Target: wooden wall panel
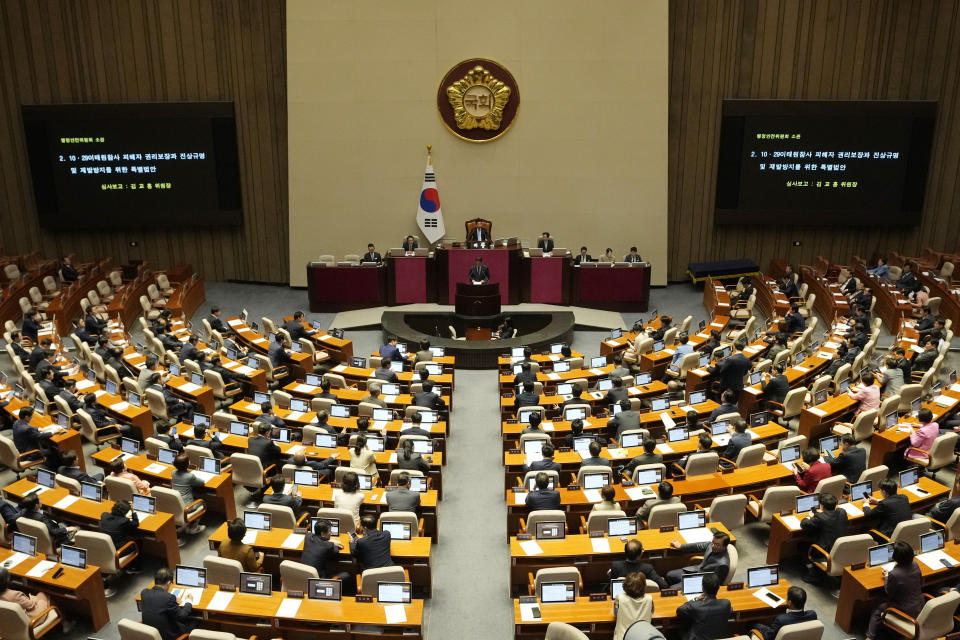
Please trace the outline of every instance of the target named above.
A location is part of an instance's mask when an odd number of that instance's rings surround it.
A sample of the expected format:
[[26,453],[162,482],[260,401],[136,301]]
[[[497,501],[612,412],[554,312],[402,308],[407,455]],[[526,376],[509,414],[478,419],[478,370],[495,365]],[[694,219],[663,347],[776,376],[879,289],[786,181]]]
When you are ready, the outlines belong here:
[[[960,251],[960,184],[957,169],[960,158],[960,3],[922,0],[670,0],[669,216],[671,241],[670,280],[681,280],[689,262],[740,257],[755,258],[764,268],[774,256],[804,263],[821,254],[833,260],[846,260],[852,254],[870,255],[891,249],[915,256],[927,247]],[[763,226],[757,227],[713,226],[713,211],[721,106],[722,99],[902,99],[939,101],[939,114],[925,204],[919,226],[903,230]],[[803,244],[793,248],[794,239]]]
[[[0,4],[0,150],[0,245],[8,254],[38,250],[49,257],[77,251],[84,260],[108,255],[121,262],[139,258],[161,267],[187,262],[209,279],[287,282],[289,269],[288,244],[285,18],[285,0],[6,0]],[[244,213],[243,226],[234,229],[179,232],[155,230],[109,233],[51,233],[38,228],[22,132],[20,105],[38,103],[205,101],[232,100],[235,104]]]

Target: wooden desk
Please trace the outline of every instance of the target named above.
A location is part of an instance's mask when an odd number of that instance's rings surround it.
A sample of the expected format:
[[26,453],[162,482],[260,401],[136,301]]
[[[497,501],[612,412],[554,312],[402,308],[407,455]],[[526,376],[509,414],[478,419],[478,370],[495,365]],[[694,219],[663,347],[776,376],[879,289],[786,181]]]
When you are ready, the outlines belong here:
[[821,437],[827,435],[833,425],[850,418],[857,412],[859,402],[851,398],[849,394],[845,393],[838,396],[832,397],[822,404],[804,408],[801,413],[798,434],[806,437],[811,446]]
[[[72,320],[81,315],[81,300],[86,299],[87,293],[92,289],[96,290],[96,278],[87,277],[82,283],[78,280],[73,286],[66,286],[62,288],[60,294],[50,300],[47,308],[43,310],[47,317],[53,322],[57,335],[62,336],[68,336],[72,329]],[[100,269],[100,273],[105,275],[112,267],[112,260],[108,258],[99,261],[97,265]],[[41,285],[40,290],[45,292],[45,288]]]
[[[105,499],[100,503],[80,498],[64,508],[55,505],[71,494],[64,487],[56,487],[39,493],[40,503],[58,519],[88,529],[99,528],[100,516],[113,507],[113,501]],[[165,560],[172,566],[180,561],[180,556],[173,514],[158,512],[140,521],[141,551]],[[27,491],[39,486],[27,479],[23,478],[5,487],[2,491],[16,502],[22,500]]]
[[[53,435],[50,439],[61,453],[71,450],[77,453],[78,466],[85,470],[85,461],[82,448],[82,437],[78,431],[70,429]],[[3,409],[16,421],[18,411],[29,403],[10,395],[7,405]],[[56,425],[49,416],[34,413],[30,421],[30,426],[41,429]]]
[[762,274],[752,276],[756,306],[768,319],[783,317],[790,310],[790,301],[779,289],[776,281],[769,279]]
[[[369,389],[369,382],[375,382],[381,383],[384,381],[374,378],[375,368],[362,368],[341,364],[332,368],[330,372],[342,375],[348,382],[365,389]],[[448,395],[452,390],[454,383],[454,377],[452,367],[449,373],[429,376],[429,380],[442,387]],[[414,371],[404,371],[397,374],[400,385],[409,389],[409,385],[414,381]],[[419,374],[415,382],[420,382]]]
[[[348,364],[353,356],[353,346],[351,340],[336,337],[323,330],[315,330],[311,324],[305,321],[301,321],[301,326],[308,331],[314,332],[308,337],[318,351],[324,351],[330,354],[333,361]],[[292,316],[284,316],[282,319],[284,323],[294,320]]]
[[[233,593],[229,603],[224,610],[211,609],[210,604],[219,588],[213,586],[205,588],[199,602],[193,604],[193,611],[200,613],[207,627],[236,631],[246,637],[253,634],[281,637],[287,640],[359,640],[370,637],[370,626],[384,627],[381,637],[423,640],[423,600],[414,600],[404,607],[407,622],[393,624],[387,623],[384,605],[375,602],[359,603],[352,597],[345,597],[339,602],[308,599],[301,600],[295,618],[277,616],[278,609],[287,596],[285,592],[274,591],[270,596]],[[136,603],[140,608],[139,594]]]
[[[910,433],[894,428],[875,433],[871,441],[871,449],[868,463],[869,467],[884,464],[888,458],[902,452],[909,444]],[[954,400],[949,406],[943,406],[931,400],[924,402],[922,406],[931,410],[933,414],[933,421],[938,421],[944,416],[954,411],[960,403],[960,392],[954,391],[948,387],[941,392],[942,396]],[[900,417],[898,425],[903,424],[913,425],[918,424],[917,419],[908,415]]]
[[586,266],[574,265],[571,270],[571,290],[570,303],[575,306],[624,311],[637,311],[644,312],[648,310],[651,266],[646,263],[630,263],[626,265],[614,265],[602,267],[596,265]]
[[[84,380],[79,373],[68,377],[77,380],[77,390],[86,393],[95,393],[98,404],[107,410],[109,415],[114,421],[132,426],[139,429],[143,440],[154,435],[153,418],[150,409],[146,407],[146,401],[142,400],[142,406],[136,407],[128,404],[125,399],[126,393],[122,388],[117,390],[125,395],[114,395],[104,392],[99,384]],[[116,409],[113,405],[120,405],[120,410]]]
[[808,284],[808,295],[814,293],[817,297],[814,303],[814,308],[825,323],[829,324],[839,317],[848,315],[850,310],[848,302],[841,292],[839,285],[819,276],[809,266],[801,266],[799,270],[803,283]]
[[[57,564],[40,577],[27,576],[27,573],[46,557],[39,553],[35,557],[29,558],[10,568],[9,572],[13,588],[42,592],[50,596],[51,602],[66,612],[75,613],[90,620],[94,630],[100,631],[110,620],[100,568],[89,564],[82,570]],[[15,553],[11,549],[0,548],[0,562],[5,561]],[[63,574],[57,578],[52,577],[59,567],[63,569]]]
[[[407,569],[419,597],[432,597],[431,539],[427,537],[415,537],[408,541],[391,541],[391,557],[396,564]],[[255,549],[264,553],[265,558],[262,572],[274,574],[274,584],[279,584],[280,577],[279,564],[284,560],[301,561],[304,543],[304,532],[281,528],[274,528],[270,531],[259,531],[252,545]],[[327,575],[335,575],[340,572],[358,573],[358,567],[350,554],[350,535],[345,532],[340,535],[338,539],[342,545],[336,568],[327,571]],[[212,551],[218,551],[220,544],[227,540],[227,522],[218,527],[208,539],[209,547]],[[284,546],[285,541],[293,534],[299,535],[294,546]]]
[[198,274],[193,274],[181,282],[176,284],[173,294],[169,295],[167,307],[175,317],[179,317],[185,320],[192,317],[201,304],[205,301],[205,291],[203,279]]
[[862,264],[857,263],[853,274],[862,281],[865,286],[870,286],[876,301],[874,307],[874,313],[881,317],[890,334],[897,334],[900,326],[901,318],[910,317],[912,307],[906,298],[890,283],[878,279],[867,273]]
[[[789,557],[795,553],[800,542],[809,539],[802,529],[791,529],[779,514],[775,514],[771,522],[767,556],[767,564],[778,564],[782,558]],[[898,493],[907,496],[914,512],[926,511],[938,501],[947,498],[950,488],[925,477],[921,477],[918,486],[929,493],[923,497],[899,488]],[[848,512],[849,532],[845,535],[853,535],[876,527],[877,523],[865,519],[862,510],[865,501],[861,500],[851,503],[861,513],[857,515]],[[878,490],[873,493],[874,497],[881,498],[882,494]]]
[[[575,603],[563,603],[540,605],[541,617],[538,621],[526,622],[522,620],[519,600],[514,600],[514,640],[542,640],[550,622],[564,622],[585,630],[590,638],[608,638],[612,636],[615,622],[611,600],[593,602],[587,597],[579,597]],[[735,618],[723,635],[734,635],[735,630],[745,630],[757,622],[767,622],[783,611],[780,607],[774,608],[754,595],[753,591],[744,589],[733,592],[722,586],[718,596],[730,600]],[[688,600],[682,595],[664,597],[658,592],[650,594],[653,600],[653,622],[667,631],[667,637],[680,637],[670,632],[683,628],[683,622],[676,618],[676,610]],[[770,590],[784,599],[790,586],[785,580]]]
[[[528,574],[543,568],[572,565],[579,569],[584,585],[584,591],[594,592],[600,589],[587,589],[588,585],[596,587],[609,582],[608,572],[614,560],[622,559],[626,542],[617,537],[590,538],[587,534],[573,534],[561,540],[536,540],[542,554],[528,555],[515,536],[510,538],[510,549],[511,563],[509,588],[511,597],[527,594]],[[653,563],[661,576],[671,569],[689,565],[692,553],[675,550],[670,547],[671,540],[684,540],[679,532],[662,532],[658,530],[638,530],[637,534],[630,538],[639,540],[643,546],[645,558]],[[709,525],[730,534],[721,522]],[[609,545],[609,550],[597,548]],[[736,541],[731,534],[731,543]]]
[[[204,490],[199,491],[195,490],[196,497],[202,498],[210,511],[223,514],[226,521],[232,520],[237,517],[236,504],[232,475],[231,471],[225,471],[205,482]],[[173,467],[150,459],[141,454],[128,458],[124,463],[127,470],[150,483],[170,488]],[[95,464],[104,470],[105,475],[109,475],[109,468],[112,461],[122,456],[119,449],[108,447],[94,453],[91,457]],[[158,465],[164,469],[160,472],[148,468],[152,465]]]

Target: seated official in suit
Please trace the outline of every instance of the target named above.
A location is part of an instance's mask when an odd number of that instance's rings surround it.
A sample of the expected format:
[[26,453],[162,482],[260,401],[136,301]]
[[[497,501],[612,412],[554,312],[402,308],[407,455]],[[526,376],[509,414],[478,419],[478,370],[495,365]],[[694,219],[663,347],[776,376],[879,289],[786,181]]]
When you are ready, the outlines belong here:
[[654,464],[659,464],[663,463],[663,456],[655,452],[657,444],[656,441],[649,437],[644,440],[642,444],[644,452],[632,458],[623,470],[622,475],[627,478],[631,478],[634,471],[639,465]]
[[375,251],[375,246],[372,242],[367,245],[367,251],[361,258],[361,263],[373,263],[382,264],[383,260],[381,254]]
[[[415,452],[413,448],[413,440],[405,439],[401,444],[397,451],[397,469],[416,470],[426,474],[430,473],[430,463],[427,462],[420,453]],[[402,432],[406,435],[413,429],[409,429]],[[414,435],[423,435],[421,434],[411,434]]]
[[735,463],[738,455],[742,449],[752,444],[752,438],[747,432],[748,425],[743,418],[740,417],[733,419],[734,434],[732,434],[722,457]]
[[212,306],[209,314],[206,318],[212,330],[219,332],[222,335],[227,335],[233,332],[229,325],[220,318],[221,310],[218,306]]
[[609,419],[607,425],[607,431],[610,436],[618,442],[621,440],[623,433],[632,430],[636,430],[641,428],[641,422],[640,413],[632,408],[632,401],[626,398],[619,401],[619,405],[621,409],[620,413]]
[[391,537],[389,533],[376,529],[377,522],[376,517],[368,515],[361,518],[361,537],[351,533],[350,551],[363,570],[373,568],[385,567],[394,565],[390,553]]
[[776,616],[771,624],[759,624],[754,628],[761,633],[764,640],[774,640],[781,628],[790,625],[817,620],[817,612],[812,610],[804,610],[807,594],[803,588],[796,586],[791,586],[788,590],[786,599],[787,609],[784,613]]
[[67,450],[61,456],[62,465],[57,469],[57,473],[81,482],[93,483],[98,484],[103,482],[104,474],[100,473],[90,475],[83,471],[79,466],[77,453],[73,450]]
[[831,468],[831,475],[844,475],[849,483],[856,483],[866,467],[867,459],[865,450],[855,445],[859,444],[853,435],[848,433],[841,436],[841,452],[835,459],[832,454],[825,457]]
[[327,573],[327,565],[331,562],[337,562],[343,546],[339,540],[331,538],[330,525],[327,519],[316,519],[313,527],[313,531],[305,536],[303,550],[299,562],[313,567],[317,570],[319,578],[324,579],[331,578],[340,580],[343,594],[351,595],[356,593],[356,581],[351,579],[350,573],[342,572],[332,576]]
[[636,246],[631,246],[628,254],[623,257],[623,262],[633,263],[637,263],[642,262],[642,257],[638,254],[638,250]]
[[[65,526],[41,510],[38,495],[34,493],[27,496],[20,502],[20,508],[17,518],[26,518],[36,520],[44,524],[53,542],[54,546],[59,546],[64,543],[72,540],[78,530],[78,527],[72,526]],[[559,493],[558,495],[558,505],[559,503]]]
[[774,375],[766,374],[761,381],[761,388],[765,395],[766,401],[782,404],[789,389],[789,383],[788,378],[784,375],[785,365],[783,360],[774,366]]
[[[907,496],[899,493],[896,481],[891,478],[886,478],[881,481],[879,487],[883,498],[879,500],[871,496],[863,507],[864,517],[876,531],[889,538],[897,524],[903,521],[911,519],[913,516]],[[883,544],[888,540],[881,540]]]
[[270,478],[270,486],[272,493],[263,495],[261,503],[289,507],[297,518],[307,511],[303,506],[303,500],[299,493],[284,494],[285,486],[285,481],[283,475],[279,473]]
[[405,254],[412,255],[419,246],[418,240],[412,235],[408,235],[405,239],[402,244],[403,249]]
[[821,480],[828,478],[833,474],[830,465],[823,461],[820,456],[819,451],[813,447],[808,447],[802,451],[802,461],[794,462],[795,466],[800,467],[800,471],[795,471],[795,475],[796,485],[803,491],[808,493],[813,492]]
[[372,384],[368,386],[368,395],[362,398],[360,402],[373,404],[385,409],[387,408],[387,404],[380,396],[380,386],[377,384]]
[[475,284],[482,284],[488,282],[490,279],[490,268],[483,264],[483,259],[479,255],[475,259],[475,263],[468,273],[469,280]]
[[623,387],[623,380],[619,377],[611,377],[612,387],[605,395],[602,400],[603,405],[608,405],[619,404],[621,401],[629,398],[628,390]]
[[687,573],[714,572],[721,583],[725,579],[730,567],[730,561],[727,549],[731,540],[726,532],[717,532],[709,542],[683,544],[679,539],[672,540],[670,544],[673,549],[679,550],[684,553],[690,553],[705,552],[699,564],[669,571],[666,576],[667,583],[673,587],[681,584],[683,575]]
[[540,472],[536,474],[535,483],[535,489],[527,493],[525,503],[531,512],[541,510],[555,510],[560,509],[561,503],[561,496],[557,489],[549,489],[550,480],[548,475],[544,472]]
[[299,310],[294,312],[291,320],[284,323],[283,327],[289,334],[292,340],[294,341],[311,336],[317,333],[316,330],[307,330],[303,325],[304,313]]
[[615,511],[621,511],[621,504],[615,500],[616,494],[615,486],[611,484],[607,484],[602,487],[600,491],[601,497],[602,498],[601,502],[595,503],[590,512]]
[[867,640],[873,640],[881,636],[884,629],[882,616],[888,608],[894,607],[908,616],[917,617],[923,608],[926,601],[922,592],[924,581],[921,570],[915,559],[915,552],[909,544],[903,541],[898,541],[894,543],[892,558],[896,565],[889,571],[883,571],[886,600],[878,605],[871,613],[866,634]]
[[703,576],[702,585],[703,592],[694,599],[683,604],[677,609],[676,614],[678,618],[688,623],[688,628],[683,636],[683,640],[713,640],[727,636],[728,621],[732,614],[732,606],[729,600],[716,598],[722,580],[715,574]]
[[[847,512],[843,509],[837,509],[838,500],[832,493],[820,493],[820,508],[815,508],[810,511],[808,516],[802,519],[800,523],[803,531],[814,540],[812,542],[829,553],[838,538],[846,535],[849,527]],[[804,579],[808,582],[812,582],[819,578],[812,563],[807,563],[807,575]]]
[[[185,505],[190,505],[195,502],[194,489],[202,488],[206,485],[203,480],[192,473],[189,469],[189,457],[185,454],[180,454],[174,460],[174,470],[171,476],[171,488],[179,492]],[[199,517],[192,526],[187,527],[186,532],[191,535],[204,531],[207,526],[199,522]],[[204,506],[201,502],[188,510],[188,514],[191,514]]]
[[562,468],[560,464],[554,461],[554,455],[555,449],[549,441],[545,441],[541,449],[542,459],[532,462],[528,465],[524,464],[523,469],[525,473],[531,471],[555,471],[559,473]]
[[535,385],[533,381],[528,380],[523,382],[523,390],[514,398],[514,407],[517,409],[527,406],[539,406],[540,398],[539,394],[535,393]]
[[430,343],[427,339],[419,341],[418,350],[414,355],[414,363],[425,362],[430,362],[434,361],[434,355],[430,348]]
[[631,573],[640,572],[644,573],[648,579],[658,584],[661,589],[667,588],[667,584],[663,577],[659,576],[656,570],[650,563],[644,562],[641,559],[643,548],[642,542],[636,539],[630,539],[624,546],[624,560],[617,560],[612,562],[610,572],[610,579],[624,578]]
[[422,383],[422,391],[413,394],[413,404],[417,406],[430,408],[438,412],[446,407],[445,402],[435,388],[433,381],[427,380]]
[[581,264],[594,261],[592,257],[588,254],[586,245],[580,248],[580,253],[574,258],[573,263],[575,265],[581,265]]
[[226,455],[222,444],[218,438],[214,437],[206,440],[207,429],[206,425],[200,424],[193,427],[193,437],[187,441],[186,445],[201,447],[207,449],[211,452],[211,456],[219,460],[225,459]]
[[294,363],[291,353],[287,348],[286,340],[281,334],[277,333],[273,342],[269,344],[268,352],[268,356],[273,367],[280,367],[290,365]]
[[581,468],[589,466],[610,466],[611,462],[610,458],[604,458],[600,456],[602,449],[601,443],[596,440],[592,440],[588,445],[589,456],[582,459]]
[[410,476],[407,472],[402,472],[397,475],[397,488],[386,492],[386,500],[389,511],[418,512],[421,502],[420,492],[410,491]]
[[144,589],[140,592],[142,623],[156,629],[160,634],[161,640],[175,640],[184,634],[190,633],[199,621],[191,619],[192,601],[187,597],[183,606],[179,605],[176,598],[170,591],[173,581],[173,573],[168,567],[161,567],[154,573],[154,583],[152,587]]
[[399,378],[396,372],[391,369],[391,364],[392,360],[389,358],[385,358],[381,360],[381,366],[374,370],[374,379],[381,380],[390,383],[399,383]]
[[732,413],[739,414],[739,408],[737,404],[737,393],[730,389],[725,389],[721,395],[722,404],[714,409],[707,418],[707,422],[711,423],[717,420],[719,416]]
[[396,336],[392,336],[388,338],[387,343],[380,347],[378,354],[382,360],[403,361],[404,357],[398,347],[398,340]]
[[653,601],[651,596],[645,593],[647,577],[643,572],[627,574],[623,583],[623,591],[614,600],[614,615],[616,622],[613,636],[613,640],[623,640],[625,632],[637,622],[651,622],[653,610]]
[[201,353],[197,347],[200,338],[195,334],[191,334],[188,338],[186,342],[183,343],[179,351],[178,356],[180,360],[198,360]]
[[484,243],[491,243],[491,234],[482,226],[478,224],[467,234],[466,241],[471,244]]
[[958,507],[960,507],[960,496],[939,501],[927,514],[927,516],[939,522],[946,523]]
[[673,495],[674,491],[673,485],[667,480],[662,480],[657,488],[658,497],[652,500],[646,500],[636,513],[636,517],[640,520],[646,522],[653,507],[661,505],[679,504],[680,498]]
[[[181,453],[184,451],[184,446],[179,437],[170,435],[171,425],[167,422],[162,421],[155,424],[155,433],[152,437],[166,444],[168,448]],[[217,444],[220,444],[218,440]]]
[[[130,503],[125,500],[117,500],[109,511],[102,513],[100,519],[100,530],[110,536],[116,550],[118,550],[130,542],[135,542],[139,535],[139,519],[137,513],[132,511]],[[124,570],[129,573],[138,573],[141,566],[141,558],[139,554]]]
[[537,247],[543,250],[544,253],[551,253],[554,249],[554,241],[551,237],[549,232],[544,231],[538,241]]

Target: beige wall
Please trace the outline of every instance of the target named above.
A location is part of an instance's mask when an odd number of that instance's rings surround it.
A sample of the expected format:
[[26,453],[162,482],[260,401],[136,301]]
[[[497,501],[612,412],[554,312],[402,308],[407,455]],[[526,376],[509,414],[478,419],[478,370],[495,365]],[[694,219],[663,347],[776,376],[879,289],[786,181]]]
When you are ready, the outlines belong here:
[[[439,192],[448,236],[463,236],[463,220],[480,215],[493,220],[495,237],[517,235],[528,240],[549,229],[559,245],[574,248],[585,243],[596,258],[608,245],[622,255],[632,243],[653,264],[653,284],[665,284],[667,273],[668,0],[607,0],[597,3],[574,0],[492,0],[481,4],[459,0],[287,0],[287,61],[291,285],[305,286],[305,264],[320,254],[362,253],[370,240],[381,250],[398,245],[407,233],[418,233],[415,219],[427,143],[432,144]],[[466,143],[447,132],[436,111],[435,97],[440,80],[453,64],[473,56],[499,61],[514,74],[522,95],[515,125],[501,139],[483,144]]]

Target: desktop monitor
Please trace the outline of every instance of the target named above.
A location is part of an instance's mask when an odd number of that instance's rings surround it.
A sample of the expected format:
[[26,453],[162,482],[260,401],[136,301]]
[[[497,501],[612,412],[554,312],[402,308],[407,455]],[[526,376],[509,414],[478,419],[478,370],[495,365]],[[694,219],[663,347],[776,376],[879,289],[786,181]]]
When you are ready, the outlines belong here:
[[705,391],[695,391],[689,393],[688,402],[689,405],[693,405],[702,403],[706,401],[707,395]]
[[249,433],[248,426],[244,423],[237,421],[231,421],[230,424],[229,431],[231,435],[238,436],[247,437]]
[[295,469],[293,476],[293,484],[301,486],[318,486],[319,480],[317,471],[310,469]]
[[137,408],[141,407],[142,403],[141,394],[132,391],[128,391],[127,396],[127,402],[132,406]]
[[319,387],[322,381],[321,376],[316,374],[305,374],[305,384],[316,387]]
[[553,366],[553,371],[556,373],[562,373],[571,371],[571,366],[569,362],[565,361],[556,361]]
[[215,475],[219,475],[221,461],[212,457],[200,457],[200,469],[201,471]]
[[380,390],[380,394],[383,396],[390,396],[399,395],[400,391],[399,385],[392,383],[386,383],[381,385]]
[[557,355],[562,353],[562,350],[564,345],[562,344],[551,344],[550,349],[550,353],[553,354]]
[[795,360],[795,365],[799,366],[803,363],[806,357],[807,356],[803,353],[801,352],[796,355]]
[[251,369],[259,369],[259,363],[258,359],[254,356],[249,356],[245,365]]
[[357,368],[366,368],[367,361],[366,357],[354,356],[350,358],[350,366]]
[[682,530],[698,528],[702,528],[706,526],[706,512],[703,510],[697,510],[678,513],[678,530]]
[[625,517],[623,518],[610,518],[607,522],[607,531],[608,535],[617,537],[624,536],[632,536],[637,534],[637,522],[635,517]]
[[380,582],[377,586],[377,603],[406,604],[411,603],[412,595],[412,583],[408,582]]
[[683,441],[687,440],[688,436],[687,428],[682,427],[671,429],[666,432],[667,438],[668,443]]
[[192,373],[191,375],[190,382],[195,385],[200,386],[204,386],[204,380],[202,375],[197,373]]
[[390,364],[390,368],[392,372],[399,373],[403,372],[403,361],[392,361]]
[[156,513],[156,497],[137,494],[132,494],[132,510],[143,513],[152,514]]
[[244,511],[244,523],[247,528],[260,531],[270,531],[272,514],[263,512],[253,511]]
[[618,578],[610,580],[611,599],[614,600],[624,591],[623,585],[625,578]]
[[851,485],[849,498],[851,501],[855,501],[867,498],[871,496],[873,491],[872,486],[872,481],[868,480],[867,481],[856,483]]
[[635,381],[636,385],[641,386],[650,384],[652,380],[652,377],[650,373],[641,373],[636,376]]
[[944,539],[942,531],[933,531],[920,536],[920,553],[925,553],[939,550],[944,548]]
[[312,578],[307,580],[307,597],[310,599],[333,601],[339,602],[342,598],[342,585],[340,580],[336,579],[316,579]]
[[660,341],[655,341],[652,348],[654,352],[658,352],[663,350],[665,348],[665,344],[662,340]]
[[303,413],[310,412],[309,404],[306,400],[299,398],[293,398],[290,402],[290,411]]
[[710,425],[711,435],[715,436],[725,434],[729,432],[729,422],[725,420],[718,420]]
[[367,436],[366,441],[366,445],[369,450],[373,452],[383,452],[385,447],[385,443],[383,438],[374,436]]
[[350,410],[348,406],[339,404],[335,404],[330,407],[330,416],[340,418],[350,418]]
[[115,381],[107,379],[104,384],[104,389],[107,394],[111,395],[115,395],[117,391],[117,385]]
[[428,479],[424,476],[410,476],[410,490],[415,492],[422,493],[426,493],[428,490],[428,485],[427,481]]
[[573,449],[582,455],[582,457],[589,457],[589,445],[595,438],[592,436],[578,436],[573,439]]
[[409,522],[392,521],[386,520],[381,520],[380,525],[380,529],[390,534],[392,540],[411,540],[412,536],[411,525]]
[[545,581],[540,583],[538,596],[541,604],[556,603],[574,602],[576,593],[576,584],[571,581]]
[[429,376],[438,376],[443,374],[443,369],[442,365],[435,363],[425,363],[424,368],[428,373]]
[[892,561],[893,547],[893,543],[870,547],[868,551],[868,562],[870,567],[880,566],[888,563]]
[[819,508],[819,494],[805,494],[796,497],[796,508],[795,510],[797,514],[808,512],[815,508]]
[[728,358],[731,354],[732,351],[730,346],[725,346],[722,350],[720,357],[722,359]]
[[596,388],[597,391],[610,391],[613,387],[613,381],[607,378],[606,379],[602,379],[598,381]]
[[583,408],[576,407],[572,407],[564,410],[564,421],[572,421],[578,419],[582,420],[586,418],[586,410]]
[[651,400],[651,412],[658,412],[667,410],[669,407],[669,401],[665,398],[655,398]]
[[368,474],[358,474],[357,476],[360,490],[367,491],[371,490],[373,485],[372,475]]
[[[536,477],[532,474],[527,480],[527,490],[532,491],[536,489]],[[548,474],[548,484],[547,489],[553,490],[555,486],[554,476]],[[411,481],[415,479],[415,477],[411,477]]]
[[60,563],[66,566],[78,569],[86,569],[86,549],[63,544],[60,549]]
[[258,595],[271,595],[272,591],[272,576],[268,574],[240,572],[239,593]]
[[121,438],[121,452],[135,456],[139,454],[139,441],[127,438]]
[[416,439],[412,441],[413,443],[413,451],[422,455],[428,455],[434,453],[434,444],[433,440],[427,439]]
[[957,370],[952,370],[949,374],[948,379],[950,384],[952,384],[956,383],[957,379]]
[[922,407],[922,398],[917,398],[911,402],[911,413],[916,414]]
[[545,439],[534,438],[525,440],[523,444],[523,451],[525,455],[537,454],[541,452],[543,445],[548,441]]
[[762,372],[752,372],[750,375],[750,384],[753,385],[760,383],[762,378]]
[[749,568],[747,572],[747,585],[749,589],[753,589],[763,587],[769,587],[777,585],[779,581],[778,575],[779,569],[779,565],[768,565],[757,567]]
[[511,350],[511,356],[515,358],[523,358],[525,354],[525,347],[512,347]]
[[708,366],[710,362],[710,354],[702,353],[699,358],[698,367],[702,368]]
[[619,443],[622,448],[630,448],[637,447],[641,446],[641,434],[635,433],[628,433],[621,436],[620,443]]
[[66,414],[62,413],[57,413],[57,424],[65,429],[69,428],[69,418]]
[[605,356],[598,356],[591,358],[591,368],[604,368],[607,364],[607,360]]
[[30,556],[36,556],[37,541],[36,537],[27,535],[22,533],[13,533],[12,548],[15,552],[23,553]]
[[102,501],[102,485],[97,483],[81,482],[81,497],[85,499],[100,502]]
[[162,463],[172,465],[177,455],[177,451],[167,448],[160,448],[158,451],[158,461]]
[[253,395],[253,403],[260,405],[270,402],[270,395],[264,392],[256,391]]
[[704,576],[709,575],[706,573],[695,573],[683,575],[682,582],[681,591],[683,595],[697,595],[703,592],[702,583]]
[[53,472],[43,469],[38,469],[36,479],[37,484],[49,488],[54,488],[55,484],[55,475]]
[[780,463],[789,463],[797,461],[801,456],[801,449],[799,445],[790,445],[779,450]]
[[749,425],[752,427],[759,427],[767,424],[768,420],[768,415],[766,411],[761,411],[750,414],[749,419]]
[[193,425],[198,426],[202,425],[208,428],[211,426],[211,419],[209,415],[201,413],[195,413],[193,417]]
[[705,329],[706,325],[707,324],[705,320],[701,320],[698,324],[698,331],[701,332]]
[[313,532],[318,521],[323,520],[327,522],[332,537],[336,538],[339,534],[339,520],[337,519],[324,518],[312,517],[310,520],[310,531]]
[[429,349],[434,357],[443,357],[445,354],[445,347],[430,347]]
[[621,406],[617,403],[609,405],[609,412],[615,416],[620,414],[623,410]]
[[623,329],[621,328],[613,328],[615,329],[611,329],[611,339],[616,339],[620,338],[623,334]]
[[543,540],[564,539],[566,534],[565,529],[565,523],[562,521],[537,521],[535,529],[535,536],[537,540]]
[[557,395],[573,395],[573,389],[572,384],[566,383],[562,383],[557,385],[557,389],[556,391]]
[[43,401],[39,398],[34,401],[33,406],[35,413],[42,416],[46,414],[46,408]]
[[271,439],[278,442],[286,444],[291,442],[291,430],[287,428],[279,428],[275,430],[276,436],[271,435]]
[[600,489],[610,483],[610,474],[605,472],[600,472],[596,473],[585,473],[582,477],[582,486],[584,490],[596,489]]
[[850,387],[851,383],[849,379],[845,379],[840,382],[839,389],[839,393],[843,394],[848,392]]
[[421,410],[419,412],[421,419],[422,424],[434,424],[438,422],[439,418],[438,412],[434,411],[429,411]]
[[895,427],[898,422],[898,415],[896,409],[885,416],[885,424],[887,429]]
[[839,448],[839,437],[835,435],[831,435],[819,439],[820,454],[830,454]]
[[920,476],[920,471],[918,467],[911,467],[899,473],[899,486],[903,488],[917,484]]
[[662,468],[651,468],[649,469],[641,469],[635,472],[634,481],[639,485],[648,485],[659,484],[662,480]]
[[828,389],[822,389],[817,391],[814,395],[814,404],[817,405],[822,404],[826,402],[828,398]]
[[186,587],[206,588],[206,568],[178,564],[175,568],[175,576],[174,580],[175,584]]
[[322,433],[318,433],[315,438],[315,447],[331,449],[337,448],[337,438],[335,434]]

